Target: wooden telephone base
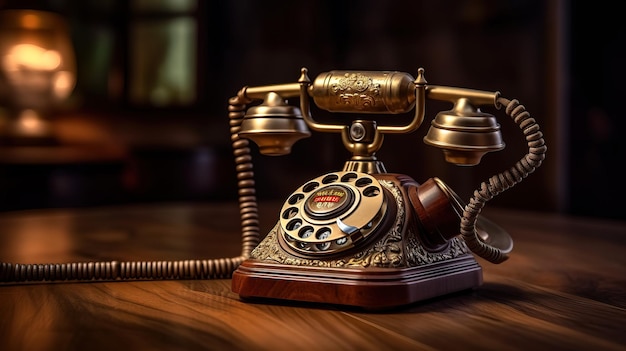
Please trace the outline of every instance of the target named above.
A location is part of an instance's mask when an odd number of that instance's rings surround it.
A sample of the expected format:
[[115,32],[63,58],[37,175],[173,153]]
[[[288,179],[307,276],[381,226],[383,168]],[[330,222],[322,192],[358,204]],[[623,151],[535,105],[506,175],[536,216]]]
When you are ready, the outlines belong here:
[[257,298],[279,299],[353,306],[368,309],[386,309],[478,287],[482,284],[482,270],[472,255],[468,254],[454,259],[417,267],[392,269],[386,268],[353,270],[349,269],[290,266],[253,260],[246,260],[233,274],[232,289],[244,299]]
[[419,185],[407,176],[392,174],[377,174],[377,178],[387,199],[386,216],[378,231],[365,244],[343,254],[325,257],[319,255],[296,254],[285,244],[282,226],[279,222],[252,252],[250,257],[235,270],[232,279],[232,290],[244,299],[260,298],[275,299],[354,306],[369,309],[386,309],[460,291],[477,288],[482,284],[482,270],[463,240],[457,237],[439,242],[435,250],[432,243],[426,244],[422,235],[424,225],[419,223],[414,194]]

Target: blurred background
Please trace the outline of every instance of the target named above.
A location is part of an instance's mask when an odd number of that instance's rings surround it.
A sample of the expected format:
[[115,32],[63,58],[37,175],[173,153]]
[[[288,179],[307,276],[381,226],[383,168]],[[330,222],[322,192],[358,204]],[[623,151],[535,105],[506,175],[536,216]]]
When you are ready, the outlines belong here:
[[[541,124],[549,151],[543,166],[525,180],[486,205],[625,220],[624,190],[620,169],[626,143],[620,132],[625,119],[618,115],[623,92],[625,25],[614,2],[571,2],[563,0],[473,0],[321,1],[84,0],[0,1],[0,113],[0,212],[42,208],[83,207],[153,202],[210,202],[236,199],[236,183],[227,113],[228,99],[244,86],[296,82],[302,67],[308,67],[310,77],[334,69],[403,71],[415,76],[422,66],[428,83],[501,92],[504,97],[518,99]],[[509,168],[526,153],[526,143],[520,131],[501,110],[483,108],[498,118],[507,147],[502,151],[487,154],[476,167],[460,167],[446,163],[440,150],[422,143],[430,122],[438,111],[451,109],[450,104],[427,101],[425,124],[414,134],[388,136],[378,156],[390,172],[408,174],[420,183],[433,176],[441,178],[466,200],[476,187],[493,174]],[[291,154],[283,157],[254,156],[260,199],[283,199],[306,180],[342,167],[349,155],[337,134],[316,134],[295,144]],[[359,116],[332,114],[313,108],[314,118],[348,122]],[[27,34],[43,38],[41,48],[19,43]],[[49,18],[13,10],[38,10],[54,15]],[[380,116],[381,124],[392,117]]]

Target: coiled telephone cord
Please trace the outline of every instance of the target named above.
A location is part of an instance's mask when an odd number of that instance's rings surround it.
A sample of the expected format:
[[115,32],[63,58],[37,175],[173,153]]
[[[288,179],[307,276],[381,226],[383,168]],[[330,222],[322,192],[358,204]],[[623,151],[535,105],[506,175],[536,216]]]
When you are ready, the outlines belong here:
[[231,140],[234,151],[238,184],[239,203],[242,231],[242,252],[238,257],[197,260],[159,261],[134,261],[120,262],[116,261],[98,262],[85,262],[54,264],[24,264],[0,263],[0,282],[58,281],[77,280],[97,280],[101,281],[118,280],[182,279],[230,278],[235,269],[248,257],[253,248],[260,243],[260,234],[258,210],[252,160],[248,140],[240,139],[238,134],[245,112],[246,103],[250,102],[240,93],[229,100],[229,113]]
[[508,255],[497,248],[489,245],[482,241],[475,230],[477,219],[486,202],[490,200],[495,196],[519,183],[542,164],[547,150],[543,136],[537,123],[517,100],[510,100],[497,96],[496,107],[505,106],[505,113],[510,116],[523,132],[527,142],[529,152],[510,169],[493,176],[481,184],[479,189],[475,190],[469,203],[465,206],[461,220],[460,233],[470,250],[479,256],[493,263],[501,263],[507,259]]

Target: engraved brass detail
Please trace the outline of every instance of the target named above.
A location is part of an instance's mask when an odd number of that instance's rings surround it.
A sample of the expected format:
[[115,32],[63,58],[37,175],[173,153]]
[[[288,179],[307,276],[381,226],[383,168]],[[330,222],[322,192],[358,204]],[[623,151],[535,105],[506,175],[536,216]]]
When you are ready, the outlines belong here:
[[391,229],[382,239],[366,250],[360,252],[345,262],[345,267],[401,267],[406,266],[403,256],[402,237],[402,229],[405,225],[406,218],[404,204],[404,199],[400,190],[392,181],[380,180],[380,184],[387,188],[392,194],[397,204],[397,209],[396,218]]
[[297,266],[307,266],[337,268],[365,268],[369,267],[384,268],[394,268],[418,266],[451,259],[469,253],[469,250],[463,241],[458,238],[453,238],[447,247],[437,252],[428,252],[417,238],[416,232],[408,231],[404,234],[410,238],[403,244],[402,237],[406,219],[404,201],[401,190],[392,182],[382,180],[380,182],[386,189],[390,191],[396,201],[398,210],[392,228],[379,240],[366,249],[350,257],[338,259],[310,259],[296,256],[286,252],[281,248],[278,242],[278,233],[280,225],[278,224],[269,232],[267,236],[251,253],[251,258],[260,260],[276,262],[282,264]]
[[372,78],[358,73],[346,73],[337,83],[332,85],[332,90],[334,94],[338,96],[338,105],[352,105],[358,110],[368,109],[367,108],[376,104],[375,96],[380,94],[380,83],[374,83]]

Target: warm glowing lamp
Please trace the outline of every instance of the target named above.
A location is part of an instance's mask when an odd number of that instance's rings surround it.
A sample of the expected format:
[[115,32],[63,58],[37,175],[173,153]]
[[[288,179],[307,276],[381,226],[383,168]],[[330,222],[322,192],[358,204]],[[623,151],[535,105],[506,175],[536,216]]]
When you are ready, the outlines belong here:
[[66,22],[61,16],[48,12],[32,10],[6,10],[0,12],[0,105],[8,111],[8,117],[0,126],[0,130],[3,140],[26,142],[32,141],[53,140],[53,131],[45,116],[50,109],[67,99],[75,85],[76,70],[74,53]]

